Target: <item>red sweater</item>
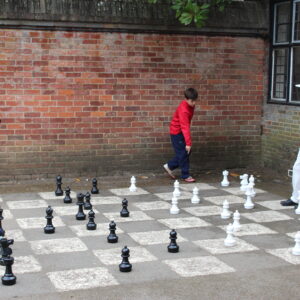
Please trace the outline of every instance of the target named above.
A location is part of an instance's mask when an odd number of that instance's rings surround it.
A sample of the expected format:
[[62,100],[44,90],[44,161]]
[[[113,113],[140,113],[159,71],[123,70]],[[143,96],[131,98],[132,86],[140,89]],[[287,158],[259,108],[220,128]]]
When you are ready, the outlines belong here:
[[186,145],[191,146],[192,144],[190,132],[190,126],[191,122],[194,112],[194,107],[190,106],[184,99],[177,108],[173,116],[172,120],[170,124],[170,134],[172,135],[176,135],[180,133],[182,133],[184,137]]

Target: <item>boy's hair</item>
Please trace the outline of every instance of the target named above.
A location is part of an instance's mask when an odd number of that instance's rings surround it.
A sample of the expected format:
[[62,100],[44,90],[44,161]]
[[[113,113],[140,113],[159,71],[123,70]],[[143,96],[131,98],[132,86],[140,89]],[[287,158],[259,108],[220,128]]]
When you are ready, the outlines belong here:
[[184,94],[186,99],[196,100],[198,97],[198,93],[196,89],[192,88],[189,88],[185,90]]

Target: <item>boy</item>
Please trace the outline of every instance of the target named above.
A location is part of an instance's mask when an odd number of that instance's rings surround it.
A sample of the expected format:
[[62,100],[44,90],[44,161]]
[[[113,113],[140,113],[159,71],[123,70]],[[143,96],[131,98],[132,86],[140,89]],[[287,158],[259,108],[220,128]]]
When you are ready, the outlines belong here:
[[175,157],[163,166],[165,170],[170,176],[171,178],[175,179],[175,175],[171,171],[179,167],[181,168],[181,177],[184,181],[189,182],[195,182],[194,178],[190,176],[189,171],[189,156],[191,152],[192,143],[191,141],[190,126],[191,122],[194,112],[196,101],[198,97],[198,92],[193,88],[189,88],[184,91],[185,99],[179,105],[176,110],[173,116],[172,120],[170,124],[170,134],[172,143],[175,153]]

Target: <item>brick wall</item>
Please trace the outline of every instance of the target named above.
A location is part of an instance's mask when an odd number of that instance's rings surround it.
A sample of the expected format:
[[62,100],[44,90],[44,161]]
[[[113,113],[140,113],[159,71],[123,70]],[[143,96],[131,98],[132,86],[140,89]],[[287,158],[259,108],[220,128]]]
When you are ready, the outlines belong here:
[[263,78],[265,50],[265,42],[259,38],[235,37],[214,37],[178,35],[72,32],[54,31],[0,30],[0,106],[1,110],[0,137],[0,179],[50,177],[59,173],[65,176],[92,174],[99,175],[124,170],[154,170],[172,155],[168,133],[169,122],[175,108],[183,98],[182,93],[186,87],[196,87],[200,95],[199,104],[193,120],[192,130],[193,144],[192,166],[196,168],[229,167],[243,166],[257,159],[261,149],[260,136],[260,125],[264,86]]

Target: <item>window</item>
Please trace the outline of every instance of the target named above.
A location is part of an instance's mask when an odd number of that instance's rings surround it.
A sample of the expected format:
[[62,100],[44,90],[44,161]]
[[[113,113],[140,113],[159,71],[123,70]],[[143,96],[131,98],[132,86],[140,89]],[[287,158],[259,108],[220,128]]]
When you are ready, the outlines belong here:
[[272,26],[273,32],[271,46],[271,60],[270,103],[276,103],[296,105],[300,105],[300,0],[290,0],[286,1],[273,1],[272,6]]

